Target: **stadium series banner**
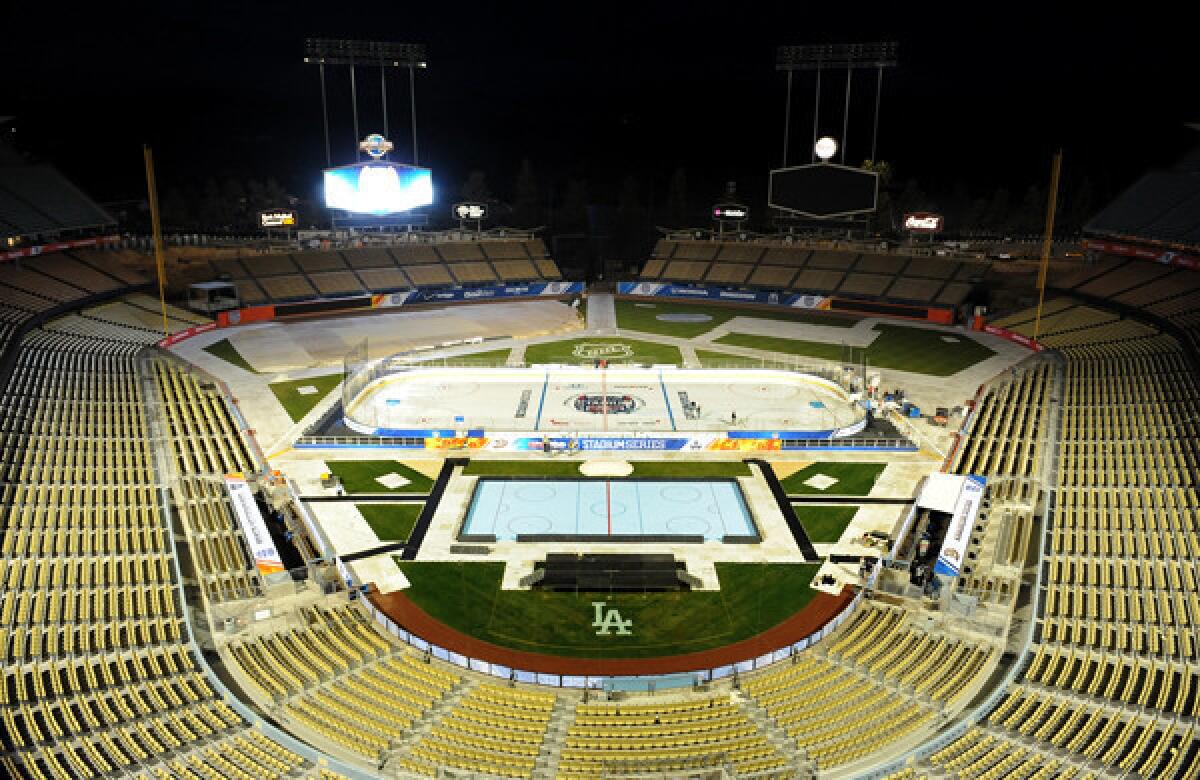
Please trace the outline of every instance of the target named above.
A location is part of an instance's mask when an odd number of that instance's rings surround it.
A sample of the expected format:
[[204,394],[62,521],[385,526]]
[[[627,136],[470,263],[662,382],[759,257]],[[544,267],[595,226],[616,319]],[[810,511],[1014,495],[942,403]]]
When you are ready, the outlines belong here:
[[964,479],[955,504],[953,514],[934,568],[935,573],[951,577],[957,577],[961,569],[986,484],[984,476],[968,475]]
[[284,572],[283,560],[275,547],[249,485],[241,474],[234,473],[225,475],[225,482],[237,520],[251,549],[256,569],[265,577]]
[[617,288],[618,294],[651,297],[670,297],[781,305],[795,308],[816,309],[828,309],[832,306],[830,298],[817,295],[783,293],[767,291],[733,290],[713,287],[682,285],[648,282],[619,282]]

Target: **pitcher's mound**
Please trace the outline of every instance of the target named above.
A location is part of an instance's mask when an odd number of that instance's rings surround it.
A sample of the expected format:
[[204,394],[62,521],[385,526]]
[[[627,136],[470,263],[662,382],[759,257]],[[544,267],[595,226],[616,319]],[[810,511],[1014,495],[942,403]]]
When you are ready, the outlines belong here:
[[627,477],[633,472],[633,466],[629,462],[623,461],[601,460],[589,460],[579,465],[579,470],[584,476],[593,477]]

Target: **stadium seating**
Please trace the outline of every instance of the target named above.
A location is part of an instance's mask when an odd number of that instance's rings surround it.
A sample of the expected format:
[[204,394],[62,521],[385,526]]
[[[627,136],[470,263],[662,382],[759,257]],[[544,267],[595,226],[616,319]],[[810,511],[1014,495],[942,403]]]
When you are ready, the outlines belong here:
[[481,241],[448,241],[332,251],[328,250],[287,254],[216,258],[210,262],[214,276],[228,276],[237,285],[242,302],[249,304],[296,301],[314,297],[339,297],[391,292],[427,287],[549,281],[563,278],[541,240],[486,239]]
[[982,277],[989,267],[986,263],[970,263],[939,258],[859,252],[839,249],[814,249],[764,242],[674,241],[664,240],[658,242],[639,275],[641,280],[817,293],[852,298],[956,306],[966,299],[974,285],[972,279]]
[[0,480],[0,646],[4,663],[0,700],[5,776],[23,778],[88,778],[116,774],[145,777],[276,777],[310,769],[311,763],[260,733],[219,696],[187,635],[169,535],[154,471],[143,383],[139,382],[136,355],[157,337],[126,327],[99,338],[44,330],[24,336],[14,370],[1,395]]
[[49,164],[5,164],[0,169],[0,235],[33,237],[69,231],[109,227],[116,225],[116,220],[77,188]]
[[661,703],[624,703],[578,704],[557,764],[557,777],[562,778],[600,778],[607,772],[685,772],[689,769],[729,765],[741,774],[786,768],[790,763],[735,702],[727,695],[688,697]]
[[777,666],[743,681],[742,686],[795,741],[803,753],[823,769],[856,762],[884,750],[930,724],[942,709],[961,705],[981,683],[1000,654],[995,647],[947,630],[927,631],[917,627],[906,611],[873,604],[865,607],[819,651],[795,656],[793,664]]
[[[1061,298],[1048,307],[1052,329],[1040,338],[1045,345],[1059,349],[1065,362],[1054,499],[1049,510],[1032,653],[1017,682],[984,719],[910,771],[918,777],[922,768],[959,777],[1123,776],[1185,779],[1200,776],[1200,736],[1195,732],[1200,706],[1196,627],[1200,618],[1200,582],[1194,562],[1200,557],[1200,503],[1196,488],[1200,448],[1200,389],[1194,369],[1179,342],[1152,325]],[[1140,267],[1108,261],[1071,281],[1096,297],[1124,298],[1146,284],[1168,293],[1157,281],[1176,275],[1151,266],[1141,277]],[[1012,327],[1025,328],[1035,315],[1026,311],[1009,318]],[[1193,286],[1184,283],[1175,291],[1184,296]]]
[[401,766],[419,775],[438,776],[439,767],[448,767],[469,772],[504,777],[529,778],[533,775],[557,697],[554,693],[508,688],[486,683],[477,685],[464,695],[446,715],[412,746],[407,756],[400,761]]

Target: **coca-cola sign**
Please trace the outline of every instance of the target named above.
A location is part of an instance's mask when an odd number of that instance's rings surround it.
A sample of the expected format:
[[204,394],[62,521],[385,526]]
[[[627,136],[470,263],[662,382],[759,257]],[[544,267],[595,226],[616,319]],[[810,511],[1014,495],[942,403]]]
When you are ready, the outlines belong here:
[[939,232],[943,229],[944,219],[943,215],[923,212],[907,214],[904,217],[904,229],[910,232],[927,233],[935,233]]

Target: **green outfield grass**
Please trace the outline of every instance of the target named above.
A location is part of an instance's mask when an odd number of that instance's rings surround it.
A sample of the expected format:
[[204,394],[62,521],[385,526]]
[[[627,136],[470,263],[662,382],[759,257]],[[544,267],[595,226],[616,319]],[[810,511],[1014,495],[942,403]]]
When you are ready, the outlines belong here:
[[431,358],[424,360],[409,361],[414,364],[438,364],[446,361],[451,364],[469,364],[485,366],[496,365],[503,365],[510,358],[511,348],[499,349],[476,353],[453,356],[442,358]]
[[[682,364],[682,357],[677,347],[634,339],[616,338],[578,338],[526,346],[524,362],[528,364],[551,363],[574,364],[591,364],[597,357],[606,359],[611,363]],[[583,345],[593,345],[590,350]]]
[[[326,461],[327,466],[332,474],[339,477],[346,493],[428,493],[432,488],[433,480],[421,473],[397,461]],[[375,480],[376,478],[392,473],[396,473],[409,480],[409,484],[391,490]]]
[[[893,369],[936,376],[950,376],[994,355],[994,351],[962,333],[877,323],[873,328],[880,333],[864,352],[869,366]],[[839,344],[760,336],[740,333],[731,333],[714,340],[719,343],[793,355],[805,356],[834,361],[860,362],[863,358],[863,348],[852,348]],[[958,339],[954,342],[946,342],[946,338]]]
[[407,541],[423,507],[423,503],[389,504],[371,503],[373,504],[354,504],[370,526],[380,541]]
[[750,368],[775,367],[779,365],[773,361],[751,358],[724,352],[697,349],[695,350],[697,358],[703,367],[734,368]]
[[793,509],[812,542],[817,543],[837,543],[860,507],[842,505],[820,506],[805,504],[793,504]]
[[[269,387],[294,422],[299,421],[323,399],[327,396],[330,391],[339,384],[342,378],[341,374],[331,374],[302,379],[271,383]],[[299,392],[300,388],[308,386],[315,387],[318,392],[306,395]]]
[[693,477],[698,478],[728,478],[752,475],[748,465],[740,461],[640,461],[633,463],[634,469],[632,476],[647,478]]
[[[846,495],[868,495],[887,464],[882,463],[830,462],[818,462],[810,465],[780,481],[787,494]],[[837,483],[825,490],[819,490],[803,483],[815,475],[824,475],[837,479]]]
[[[462,473],[468,476],[528,476],[574,478],[580,477],[579,466],[582,461],[568,460],[531,459],[527,460],[471,460]],[[632,477],[651,478],[690,477],[711,478],[728,478],[752,475],[749,467],[741,461],[689,461],[685,462],[669,461],[634,461]]]
[[203,348],[207,352],[239,368],[251,373],[259,373],[256,369],[251,366],[232,344],[228,339],[223,339]]
[[[431,616],[464,633],[489,642],[519,650],[573,657],[610,658],[639,658],[706,650],[757,635],[802,609],[817,593],[809,586],[820,564],[715,564],[721,587],[718,592],[694,592],[642,594],[558,593],[535,591],[504,591],[500,586],[504,564],[499,562],[469,563],[416,562],[396,560],[412,586],[403,592]],[[606,609],[619,609],[622,619],[633,619],[632,636],[595,635],[592,601],[606,601]]]
[[[798,309],[782,309],[775,311],[764,309],[744,309],[711,304],[678,302],[655,299],[640,300],[616,300],[615,305],[618,328],[671,336],[679,338],[692,338],[702,334],[737,317],[848,327],[857,322],[855,318]],[[658,315],[675,313],[702,314],[711,317],[709,321],[692,323],[684,322],[665,322],[658,319]]]
[[571,478],[580,476],[579,467],[580,461],[568,460],[546,460],[531,459],[527,460],[471,460],[461,474],[469,476],[530,476]]

